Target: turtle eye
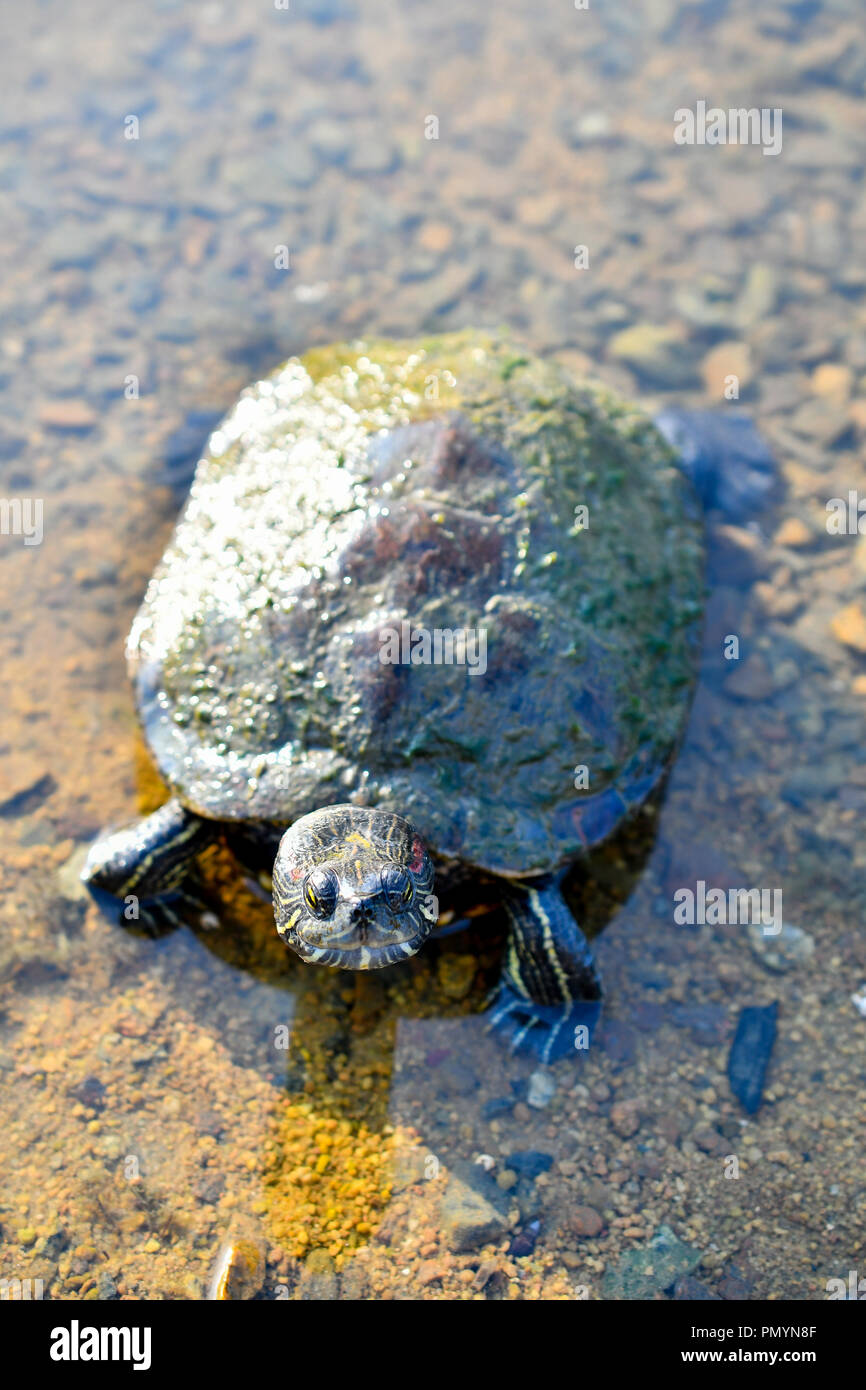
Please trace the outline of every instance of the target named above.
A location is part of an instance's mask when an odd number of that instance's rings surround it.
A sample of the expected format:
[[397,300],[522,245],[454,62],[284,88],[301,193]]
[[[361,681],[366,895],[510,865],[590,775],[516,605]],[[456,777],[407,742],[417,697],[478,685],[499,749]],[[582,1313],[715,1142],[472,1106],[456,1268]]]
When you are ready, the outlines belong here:
[[412,881],[407,871],[394,867],[389,867],[382,872],[382,886],[389,908],[395,912],[405,910],[412,901],[414,890]]
[[331,869],[316,868],[308,876],[303,887],[303,896],[305,904],[316,917],[325,918],[331,915],[335,908],[339,891],[337,877]]

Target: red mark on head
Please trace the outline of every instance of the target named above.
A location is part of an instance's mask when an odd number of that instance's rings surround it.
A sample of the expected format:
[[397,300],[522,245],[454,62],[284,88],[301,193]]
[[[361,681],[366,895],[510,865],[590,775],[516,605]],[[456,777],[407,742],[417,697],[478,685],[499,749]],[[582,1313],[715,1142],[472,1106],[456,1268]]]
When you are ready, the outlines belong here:
[[297,867],[293,867],[290,872],[291,872],[291,878],[294,880],[300,879],[302,872],[301,868]]
[[412,848],[412,858],[410,862],[410,867],[413,872],[418,872],[421,868],[423,864],[425,856],[425,848],[420,838],[417,836],[413,839]]

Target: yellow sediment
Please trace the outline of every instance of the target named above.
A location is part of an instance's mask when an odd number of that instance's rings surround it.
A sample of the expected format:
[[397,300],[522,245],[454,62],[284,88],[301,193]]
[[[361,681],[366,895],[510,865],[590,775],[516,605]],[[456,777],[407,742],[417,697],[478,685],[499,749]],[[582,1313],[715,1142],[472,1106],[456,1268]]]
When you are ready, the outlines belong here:
[[312,1103],[286,1103],[277,1118],[273,1162],[265,1178],[267,1218],[272,1237],[298,1259],[314,1247],[324,1248],[340,1268],[347,1253],[366,1242],[390,1200],[390,1162],[397,1138],[389,1125],[377,1132],[349,1119],[323,1116]]

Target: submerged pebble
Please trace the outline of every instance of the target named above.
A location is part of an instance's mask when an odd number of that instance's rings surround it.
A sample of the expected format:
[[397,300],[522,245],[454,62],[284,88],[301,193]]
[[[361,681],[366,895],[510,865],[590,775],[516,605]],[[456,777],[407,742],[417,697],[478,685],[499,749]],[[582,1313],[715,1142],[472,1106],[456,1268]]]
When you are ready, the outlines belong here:
[[263,1247],[256,1242],[246,1239],[230,1239],[221,1246],[212,1274],[207,1298],[212,1301],[236,1301],[252,1299],[261,1289],[265,1270],[265,1256]]
[[451,1251],[458,1252],[469,1250],[501,1237],[506,1229],[504,1218],[485,1198],[457,1177],[452,1175],[440,1202],[440,1221],[446,1244]]
[[761,1104],[766,1073],[775,1040],[778,1002],[762,1007],[754,1006],[744,1008],[740,1014],[737,1029],[728,1057],[727,1072],[732,1091],[749,1115],[755,1113]]
[[526,1099],[529,1106],[538,1109],[543,1109],[549,1104],[556,1090],[556,1081],[550,1073],[539,1068],[530,1075]]
[[762,923],[750,923],[748,929],[748,941],[755,955],[768,970],[774,973],[785,973],[809,961],[815,953],[815,943],[813,937],[803,929],[788,923],[783,923],[780,932],[775,935],[766,934]]
[[681,1277],[691,1274],[703,1258],[700,1251],[680,1240],[668,1225],[662,1225],[648,1245],[629,1251],[605,1273],[602,1283],[603,1296],[607,1299],[635,1300],[650,1298],[657,1292],[667,1289]]

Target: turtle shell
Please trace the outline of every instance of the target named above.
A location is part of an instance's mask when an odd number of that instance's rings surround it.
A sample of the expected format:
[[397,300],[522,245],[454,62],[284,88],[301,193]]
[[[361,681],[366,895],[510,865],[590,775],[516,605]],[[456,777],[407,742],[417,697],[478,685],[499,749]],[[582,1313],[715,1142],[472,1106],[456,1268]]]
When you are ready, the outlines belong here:
[[607,835],[657,782],[684,727],[694,676],[702,590],[702,535],[697,505],[667,445],[644,413],[599,386],[575,382],[560,365],[523,353],[506,337],[468,332],[409,342],[367,341],[310,351],[249,388],[210,438],[181,517],[132,627],[127,650],[144,729],[164,778],[186,805],[207,818],[285,824],[319,806],[349,801],[397,812],[416,825],[434,854],[511,877],[551,871]]

